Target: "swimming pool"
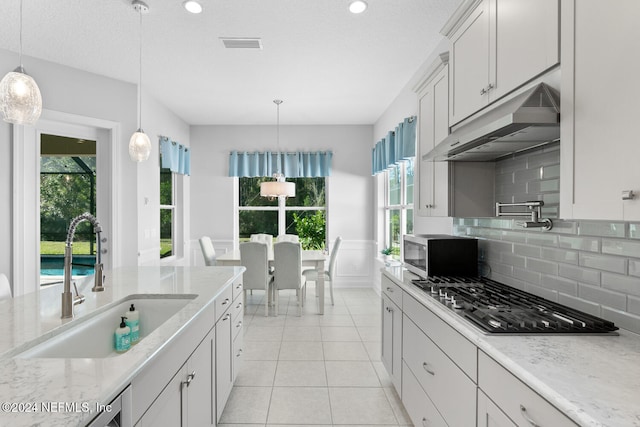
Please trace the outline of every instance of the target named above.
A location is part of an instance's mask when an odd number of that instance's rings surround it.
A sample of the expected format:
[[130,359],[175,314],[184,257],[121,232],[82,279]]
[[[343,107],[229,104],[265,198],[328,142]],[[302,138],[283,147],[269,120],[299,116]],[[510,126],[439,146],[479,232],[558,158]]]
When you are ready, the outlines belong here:
[[[64,255],[41,255],[41,261],[40,272],[41,276],[63,276],[64,272]],[[72,261],[72,276],[83,276],[90,275],[94,273],[95,256],[91,255],[74,255]]]

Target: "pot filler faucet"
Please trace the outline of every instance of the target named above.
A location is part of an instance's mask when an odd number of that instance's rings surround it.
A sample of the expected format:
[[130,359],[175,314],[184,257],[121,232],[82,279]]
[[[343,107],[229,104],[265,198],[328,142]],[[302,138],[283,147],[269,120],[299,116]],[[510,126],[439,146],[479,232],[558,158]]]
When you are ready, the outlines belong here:
[[96,235],[97,247],[97,253],[95,266],[94,283],[93,292],[99,292],[104,290],[103,283],[104,279],[103,272],[103,265],[101,262],[101,235],[102,229],[97,219],[91,213],[86,212],[74,218],[71,222],[65,243],[64,266],[64,286],[61,305],[62,311],[61,318],[73,318],[73,307],[84,302],[85,297],[79,294],[76,286],[74,282],[75,296],[71,293],[72,258],[72,245],[77,226],[84,221],[90,221],[94,227],[93,230]]
[[[496,202],[496,216],[530,216],[532,220],[521,222],[519,221],[515,224],[526,228],[540,228],[546,231],[551,230],[553,226],[552,220],[547,218],[542,220],[541,215],[541,209],[544,205],[544,201],[526,201],[528,202],[510,203],[504,203]],[[505,212],[500,209],[504,207],[525,207],[529,209],[529,212]]]

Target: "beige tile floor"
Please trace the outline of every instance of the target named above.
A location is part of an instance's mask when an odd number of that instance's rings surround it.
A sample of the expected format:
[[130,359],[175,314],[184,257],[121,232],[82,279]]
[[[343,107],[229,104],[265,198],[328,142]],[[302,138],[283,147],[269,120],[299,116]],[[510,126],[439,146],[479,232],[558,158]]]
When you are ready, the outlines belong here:
[[254,295],[247,295],[244,325],[244,361],[222,416],[220,427],[343,426],[412,426],[411,422],[380,360],[381,318],[380,298],[372,289],[335,289],[335,306],[330,305],[328,295],[324,316],[319,316],[313,302],[315,291],[310,287],[303,316],[298,318],[294,293],[280,292],[280,316],[264,317],[263,292],[254,291]]

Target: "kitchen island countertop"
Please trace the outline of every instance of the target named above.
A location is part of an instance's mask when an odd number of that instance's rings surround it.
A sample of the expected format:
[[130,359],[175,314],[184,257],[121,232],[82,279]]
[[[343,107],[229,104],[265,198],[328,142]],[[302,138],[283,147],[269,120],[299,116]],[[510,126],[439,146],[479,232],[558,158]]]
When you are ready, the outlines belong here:
[[[84,426],[96,416],[101,405],[106,405],[119,394],[144,367],[173,340],[188,329],[189,323],[203,312],[227,286],[242,274],[245,267],[128,267],[106,271],[105,292],[91,293],[93,275],[78,281],[78,291],[86,297],[85,303],[75,306],[75,319],[60,319],[62,284],[50,286],[33,293],[0,302],[0,405],[0,425],[23,426]],[[111,306],[129,295],[140,295],[143,299],[145,294],[193,294],[198,295],[183,308],[125,353],[114,357],[96,359],[84,358],[21,358],[16,355],[53,335],[70,322],[77,322],[103,307]]]
[[400,267],[387,267],[381,271],[409,294],[445,321],[510,372],[579,425],[592,427],[599,426],[624,427],[640,426],[640,335],[621,329],[618,336],[612,335],[494,335],[485,333],[410,283],[416,276]]

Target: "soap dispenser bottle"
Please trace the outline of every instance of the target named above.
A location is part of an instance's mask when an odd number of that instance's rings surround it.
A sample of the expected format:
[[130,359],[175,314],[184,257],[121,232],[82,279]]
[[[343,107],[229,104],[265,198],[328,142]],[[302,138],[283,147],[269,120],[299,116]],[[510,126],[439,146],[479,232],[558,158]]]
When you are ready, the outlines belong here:
[[121,322],[119,326],[116,330],[114,335],[115,339],[115,348],[116,352],[122,353],[127,351],[130,347],[130,328],[126,325],[125,320],[127,317],[121,315]]
[[139,340],[139,311],[137,311],[133,303],[132,303],[130,307],[128,312],[126,312],[126,324],[130,329],[130,339],[131,345],[135,345]]

